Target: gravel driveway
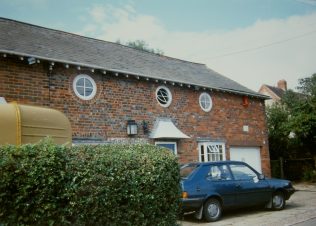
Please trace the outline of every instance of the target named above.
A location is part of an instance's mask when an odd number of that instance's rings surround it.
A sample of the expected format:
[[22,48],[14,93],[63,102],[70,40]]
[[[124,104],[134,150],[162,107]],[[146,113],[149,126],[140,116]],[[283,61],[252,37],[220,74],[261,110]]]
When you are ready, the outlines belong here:
[[281,211],[271,211],[263,209],[246,209],[235,211],[224,212],[221,220],[217,222],[212,223],[208,223],[201,221],[197,220],[191,215],[186,215],[183,220],[179,222],[181,225],[186,226],[197,225],[202,226],[211,226],[242,225],[270,225],[268,226],[274,225],[278,226],[283,225],[300,225],[300,223],[308,222],[311,219],[315,219],[316,215],[316,184],[305,184],[301,183],[299,184],[294,184],[295,189],[298,190],[287,202],[285,209]]

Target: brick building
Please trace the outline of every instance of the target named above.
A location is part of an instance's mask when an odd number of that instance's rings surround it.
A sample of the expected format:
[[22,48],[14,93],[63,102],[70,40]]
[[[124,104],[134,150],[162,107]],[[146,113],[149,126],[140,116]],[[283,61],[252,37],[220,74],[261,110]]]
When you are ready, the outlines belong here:
[[287,90],[287,84],[286,80],[279,80],[276,87],[274,86],[267,85],[265,84],[261,86],[258,92],[261,94],[271,97],[269,98],[271,99],[267,99],[265,102],[267,106],[269,106],[276,102],[279,102],[284,94]]
[[7,102],[14,101],[21,103],[51,107],[65,113],[71,122],[74,143],[102,143],[121,142],[130,143],[145,142],[168,147],[178,156],[180,162],[195,161],[207,161],[231,159],[245,161],[266,175],[270,175],[270,164],[264,102],[266,96],[257,93],[209,69],[205,65],[140,51],[119,44],[107,42],[11,20],[0,18],[0,97],[4,97]]

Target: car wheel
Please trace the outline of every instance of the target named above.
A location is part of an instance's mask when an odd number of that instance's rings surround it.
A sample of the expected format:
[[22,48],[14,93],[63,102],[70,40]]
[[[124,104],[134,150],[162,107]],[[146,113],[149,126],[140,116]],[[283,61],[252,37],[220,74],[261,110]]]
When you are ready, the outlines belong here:
[[284,194],[281,192],[277,192],[273,194],[272,199],[272,209],[275,210],[280,210],[284,209],[285,205],[285,201]]
[[216,199],[212,198],[208,200],[207,200],[204,205],[203,209],[203,213],[204,219],[208,222],[213,222],[218,220],[221,216],[222,212],[222,208],[221,203]]

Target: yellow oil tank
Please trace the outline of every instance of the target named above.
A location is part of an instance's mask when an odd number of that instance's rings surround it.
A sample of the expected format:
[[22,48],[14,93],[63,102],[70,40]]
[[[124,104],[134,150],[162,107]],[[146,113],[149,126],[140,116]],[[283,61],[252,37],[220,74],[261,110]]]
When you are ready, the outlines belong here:
[[56,144],[62,144],[71,145],[72,139],[71,126],[67,117],[59,111],[49,108],[9,103],[11,104],[0,104],[0,145],[5,144],[13,144],[17,145],[29,143],[35,143],[46,137],[51,137]]

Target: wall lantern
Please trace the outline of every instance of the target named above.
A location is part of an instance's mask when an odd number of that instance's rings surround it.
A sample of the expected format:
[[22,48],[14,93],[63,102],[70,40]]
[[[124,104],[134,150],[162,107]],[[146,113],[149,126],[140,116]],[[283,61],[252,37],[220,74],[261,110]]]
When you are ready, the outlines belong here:
[[36,63],[36,59],[33,57],[29,57],[28,59],[27,57],[28,64],[31,65]]
[[137,133],[137,123],[133,120],[128,120],[127,123],[127,134],[130,135],[136,135]]

